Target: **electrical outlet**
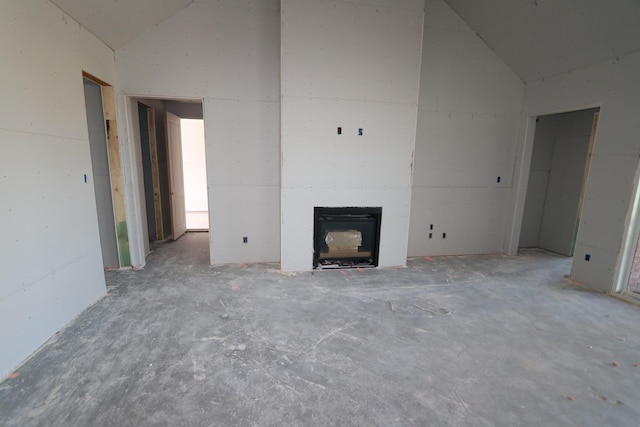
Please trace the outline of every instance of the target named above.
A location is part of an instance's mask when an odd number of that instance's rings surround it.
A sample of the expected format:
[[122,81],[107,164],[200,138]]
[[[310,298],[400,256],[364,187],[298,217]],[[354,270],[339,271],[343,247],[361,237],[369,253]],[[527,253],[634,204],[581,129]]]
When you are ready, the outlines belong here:
[[585,261],[589,262],[591,257],[591,255],[589,254],[585,254]]
[[243,237],[243,243],[248,243],[248,237]]

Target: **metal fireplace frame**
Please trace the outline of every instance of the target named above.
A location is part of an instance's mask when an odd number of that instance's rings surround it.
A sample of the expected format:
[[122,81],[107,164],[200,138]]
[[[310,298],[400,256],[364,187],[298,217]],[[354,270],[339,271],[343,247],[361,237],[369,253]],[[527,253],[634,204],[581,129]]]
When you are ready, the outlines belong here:
[[[314,207],[314,242],[313,269],[359,268],[370,268],[378,266],[381,222],[382,216],[382,207]],[[325,236],[320,236],[322,225],[329,221],[359,224],[365,223],[373,225],[373,231],[372,235],[366,238],[370,239],[371,254],[360,257],[349,256],[345,257],[338,256],[334,257],[321,256],[323,249],[327,248],[325,241]]]

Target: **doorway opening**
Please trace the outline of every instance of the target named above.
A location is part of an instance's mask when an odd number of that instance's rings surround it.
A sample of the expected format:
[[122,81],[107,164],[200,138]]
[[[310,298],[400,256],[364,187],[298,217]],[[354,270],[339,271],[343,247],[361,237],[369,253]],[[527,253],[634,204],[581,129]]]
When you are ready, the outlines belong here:
[[206,156],[202,100],[192,100],[151,98],[129,98],[132,115],[137,115],[132,122],[138,124],[138,131],[133,133],[137,162],[140,166],[138,170],[138,186],[141,197],[140,205],[142,212],[145,253],[150,253],[151,244],[177,240],[187,232],[208,232],[208,197],[206,175]]
[[124,196],[120,190],[124,187],[123,182],[115,109],[115,101],[113,87],[101,80],[83,71],[83,80],[86,112],[92,169],[92,177],[85,176],[85,182],[89,179],[93,182],[96,204],[97,218],[104,270],[131,266]]
[[579,229],[598,120],[599,108],[592,108],[578,111],[540,116],[536,118],[536,122],[529,176],[518,248],[539,248],[568,257],[573,257]]

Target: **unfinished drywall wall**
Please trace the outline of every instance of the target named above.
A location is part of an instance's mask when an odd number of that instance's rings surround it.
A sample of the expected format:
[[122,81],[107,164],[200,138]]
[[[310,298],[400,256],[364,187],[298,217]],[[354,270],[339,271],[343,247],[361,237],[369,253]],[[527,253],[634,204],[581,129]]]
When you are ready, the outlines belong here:
[[423,16],[423,1],[407,0],[382,4],[376,1],[305,1],[283,1],[281,5],[282,35],[282,109],[281,113],[282,133],[282,270],[308,270],[312,268],[313,254],[313,207],[319,207],[382,206],[379,266],[405,265],[409,214],[411,171],[414,146]]
[[0,3],[0,49],[3,53],[3,77],[0,81],[1,100],[0,105],[0,191],[2,198],[0,213],[0,229],[4,240],[0,249],[0,269],[2,273],[0,284],[0,378],[6,374],[63,326],[104,293],[105,287],[100,246],[84,98],[82,71],[86,71],[108,82],[114,82],[113,52],[49,2],[34,0],[7,0]]
[[203,119],[203,106],[201,102],[181,102],[177,101],[167,100],[166,103],[166,110],[177,116],[181,118],[188,119]]
[[425,18],[418,118],[411,204],[411,220],[409,236],[409,256],[503,252],[508,213],[508,198],[511,188],[524,84],[442,0],[427,0],[425,4]]
[[[568,111],[601,105],[600,114],[580,225],[571,273],[572,278],[601,291],[610,291],[613,281],[622,238],[626,225],[640,146],[640,126],[638,121],[640,116],[640,87],[637,83],[637,77],[640,73],[640,53],[632,54],[533,82],[527,83],[523,115],[523,119],[556,112]],[[511,247],[517,247],[517,238],[520,233],[518,225],[521,220],[524,206],[524,192],[528,178],[528,162],[532,154],[531,134],[524,134],[521,139],[518,164],[522,166],[518,170],[519,197],[514,217],[514,232],[511,236]],[[584,259],[588,253],[590,260]]]
[[[116,51],[117,68],[121,95],[128,94],[177,98],[203,99],[210,212],[211,263],[278,261],[280,253],[279,157],[279,5],[277,0],[258,0],[246,5],[234,1],[196,2]],[[129,204],[136,206],[140,195],[131,184]],[[131,252],[138,264],[143,263],[144,254],[140,250]],[[140,235],[131,237],[141,247]],[[127,165],[132,169],[135,164],[130,158]],[[128,130],[123,127],[120,133],[126,135]],[[123,102],[120,110],[126,110]],[[248,242],[242,243],[246,235]]]
[[536,127],[526,200],[519,247],[539,247],[571,257],[577,227],[578,207],[582,188],[586,162],[594,115],[597,108],[579,111],[539,117],[536,122]]
[[537,247],[539,243],[539,237],[546,196],[549,175],[555,142],[555,136],[559,133],[557,115],[541,116],[536,119],[535,129],[534,146],[531,160],[525,207],[523,217],[520,235],[519,247]]

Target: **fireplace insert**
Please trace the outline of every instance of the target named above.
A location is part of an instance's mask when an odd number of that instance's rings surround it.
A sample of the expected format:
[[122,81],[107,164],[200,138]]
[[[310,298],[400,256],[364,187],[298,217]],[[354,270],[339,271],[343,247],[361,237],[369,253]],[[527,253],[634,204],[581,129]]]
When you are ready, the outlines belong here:
[[314,207],[314,248],[313,269],[370,267],[378,267],[379,242],[382,211],[382,207]]

